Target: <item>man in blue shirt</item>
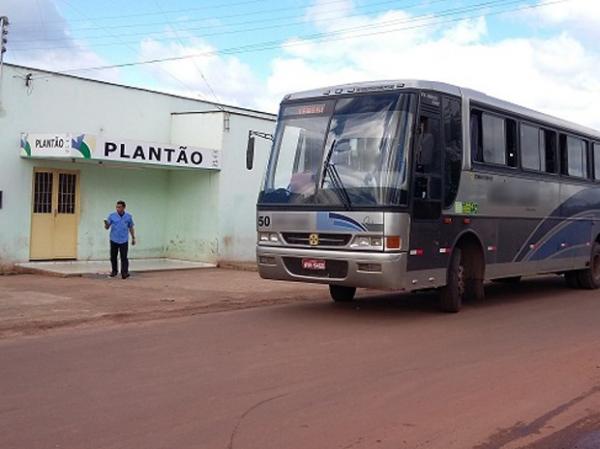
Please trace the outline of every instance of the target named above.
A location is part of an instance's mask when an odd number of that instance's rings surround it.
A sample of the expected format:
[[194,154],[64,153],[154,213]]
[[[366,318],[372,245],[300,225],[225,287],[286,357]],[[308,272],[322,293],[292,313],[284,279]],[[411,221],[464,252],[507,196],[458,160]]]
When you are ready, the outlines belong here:
[[110,253],[112,269],[110,277],[115,277],[118,273],[117,256],[120,252],[121,266],[121,274],[123,279],[127,279],[129,275],[128,246],[129,234],[131,234],[132,240],[132,245],[136,245],[133,217],[125,211],[126,205],[124,201],[121,200],[116,203],[116,212],[111,213],[104,222],[105,229],[110,229]]

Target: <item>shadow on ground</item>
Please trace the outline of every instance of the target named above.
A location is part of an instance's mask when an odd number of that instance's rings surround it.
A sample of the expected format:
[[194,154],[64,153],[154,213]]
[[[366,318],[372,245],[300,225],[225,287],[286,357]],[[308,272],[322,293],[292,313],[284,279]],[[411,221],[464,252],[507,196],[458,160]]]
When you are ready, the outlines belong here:
[[[360,311],[362,317],[393,316],[413,317],[418,316],[453,316],[453,314],[445,314],[439,311],[438,304],[438,291],[432,290],[409,293],[387,292],[381,292],[373,290],[359,290],[357,300],[349,303],[318,302],[290,304],[287,308],[294,313],[303,311],[307,313],[333,313],[337,314],[341,311]],[[483,310],[493,308],[505,308],[512,307],[517,304],[536,304],[542,301],[567,300],[566,296],[574,292],[566,286],[562,277],[556,276],[547,276],[521,280],[523,281],[513,284],[491,283],[485,285],[486,298],[482,301],[465,303],[460,313],[468,313],[475,310]]]

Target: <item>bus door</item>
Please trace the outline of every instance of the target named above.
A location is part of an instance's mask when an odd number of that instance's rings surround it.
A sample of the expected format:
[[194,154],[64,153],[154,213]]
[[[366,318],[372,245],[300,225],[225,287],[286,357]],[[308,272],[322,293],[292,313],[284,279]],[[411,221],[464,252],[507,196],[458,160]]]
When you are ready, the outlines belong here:
[[419,118],[417,124],[417,140],[414,157],[413,168],[412,217],[410,247],[417,250],[421,257],[410,257],[408,268],[414,270],[436,268],[440,268],[440,222],[442,209],[444,156],[441,129],[441,102],[440,95],[422,92],[421,97],[421,104]]

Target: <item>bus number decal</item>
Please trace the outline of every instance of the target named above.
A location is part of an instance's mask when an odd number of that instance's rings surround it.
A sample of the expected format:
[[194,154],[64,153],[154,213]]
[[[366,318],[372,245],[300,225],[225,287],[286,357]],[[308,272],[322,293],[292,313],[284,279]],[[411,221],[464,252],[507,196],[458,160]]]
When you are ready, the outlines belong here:
[[271,223],[271,217],[269,216],[263,216],[259,215],[257,221],[258,227],[270,227]]

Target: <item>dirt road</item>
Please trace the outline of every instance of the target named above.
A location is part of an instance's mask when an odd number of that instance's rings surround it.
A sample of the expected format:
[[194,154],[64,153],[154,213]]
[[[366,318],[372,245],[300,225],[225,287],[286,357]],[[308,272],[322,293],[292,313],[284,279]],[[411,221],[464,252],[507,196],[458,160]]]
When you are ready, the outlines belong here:
[[134,273],[126,282],[118,278],[110,278],[106,275],[64,278],[37,275],[0,276],[0,339],[20,335],[33,335],[67,327],[102,326],[112,323],[129,323],[269,305],[324,300],[328,295],[327,288],[319,285],[268,281],[261,279],[256,272],[222,269],[199,269],[165,272]]
[[27,448],[262,449],[457,448],[598,449],[600,438],[600,293],[567,290],[557,278],[528,280],[518,287],[491,286],[485,303],[469,306],[456,316],[437,313],[433,295],[369,295],[354,305],[337,306],[324,301],[203,314],[191,317],[90,329],[66,329],[47,335],[6,339],[0,342],[0,448]]

